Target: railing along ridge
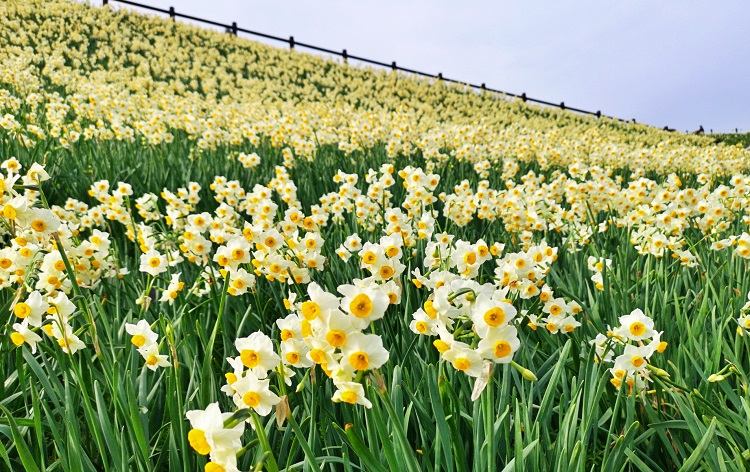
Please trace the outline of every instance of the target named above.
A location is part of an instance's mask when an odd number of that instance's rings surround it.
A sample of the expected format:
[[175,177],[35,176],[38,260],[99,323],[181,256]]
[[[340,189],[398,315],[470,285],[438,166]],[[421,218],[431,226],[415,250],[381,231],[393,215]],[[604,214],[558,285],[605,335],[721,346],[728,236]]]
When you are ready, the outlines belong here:
[[[600,110],[594,112],[574,107],[567,106],[564,102],[557,103],[530,97],[526,93],[516,94],[487,87],[485,83],[478,85],[445,77],[440,72],[436,75],[399,66],[395,60],[390,63],[370,59],[350,54],[345,49],[338,51],[301,42],[295,40],[293,36],[286,38],[238,27],[236,22],[226,24],[176,12],[174,8],[165,9],[143,4],[128,0],[113,0],[111,1],[146,9],[152,11],[168,14],[172,19],[181,18],[224,28],[227,32],[236,36],[239,32],[268,39],[287,43],[291,49],[300,47],[341,57],[345,60],[350,59],[373,65],[389,68],[393,70],[467,86],[474,89],[492,92],[519,99],[523,101],[553,107],[599,118],[603,117],[619,121],[636,123],[636,119],[628,120],[602,114]],[[666,126],[662,129],[669,131],[675,130]],[[103,0],[103,5],[109,4],[110,0]]]

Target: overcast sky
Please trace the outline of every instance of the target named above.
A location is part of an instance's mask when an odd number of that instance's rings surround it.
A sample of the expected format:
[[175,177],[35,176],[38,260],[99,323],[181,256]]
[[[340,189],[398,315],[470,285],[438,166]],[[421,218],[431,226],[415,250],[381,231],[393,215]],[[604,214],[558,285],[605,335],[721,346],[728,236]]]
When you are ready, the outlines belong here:
[[[293,35],[296,40],[389,63],[395,60],[401,66],[474,83],[484,83],[493,88],[589,110],[653,125],[693,131],[701,125],[708,131],[750,131],[750,1],[637,0],[621,2],[594,0],[558,1],[513,1],[385,0],[374,1],[314,0],[135,0],[164,9],[174,5],[177,12],[225,23],[236,21],[240,27],[284,37]],[[101,0],[92,0],[94,5],[101,5]],[[270,41],[277,47],[286,45]]]

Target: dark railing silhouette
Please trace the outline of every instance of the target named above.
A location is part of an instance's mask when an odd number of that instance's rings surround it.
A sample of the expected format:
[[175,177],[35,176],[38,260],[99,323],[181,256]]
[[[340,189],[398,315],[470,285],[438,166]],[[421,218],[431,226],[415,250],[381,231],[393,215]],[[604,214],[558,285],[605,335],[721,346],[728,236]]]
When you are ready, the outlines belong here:
[[[424,77],[436,79],[451,83],[460,84],[471,88],[505,95],[509,97],[518,98],[524,102],[534,103],[593,116],[599,118],[604,117],[624,122],[630,121],[635,124],[636,119],[628,120],[605,115],[598,111],[594,112],[568,106],[565,102],[555,103],[526,96],[526,93],[516,94],[487,87],[484,83],[478,85],[444,77],[441,72],[436,75],[407,68],[397,65],[396,61],[388,63],[349,54],[346,49],[338,51],[296,41],[293,36],[286,38],[238,27],[236,22],[226,24],[200,18],[176,12],[174,8],[164,9],[142,4],[128,0],[112,0],[112,1],[166,14],[174,20],[178,17],[223,28],[229,33],[235,36],[240,32],[268,39],[287,43],[290,49],[297,47],[304,48],[341,57],[345,60],[354,60],[369,64]],[[663,130],[674,131],[673,129],[665,126]],[[104,5],[108,4],[110,0],[103,0]]]

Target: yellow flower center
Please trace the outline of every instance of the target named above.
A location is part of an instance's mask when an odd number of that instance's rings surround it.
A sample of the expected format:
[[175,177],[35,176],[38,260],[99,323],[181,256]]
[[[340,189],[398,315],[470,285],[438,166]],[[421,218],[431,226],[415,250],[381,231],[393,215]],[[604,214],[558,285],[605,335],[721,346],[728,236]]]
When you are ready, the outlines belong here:
[[387,279],[393,276],[394,272],[393,268],[389,266],[382,266],[379,272],[381,277],[384,279]]
[[256,351],[252,350],[241,350],[241,360],[244,365],[249,368],[253,368],[259,365],[260,361],[260,356]]
[[351,366],[358,370],[362,371],[367,370],[370,364],[368,354],[362,351],[357,351],[349,356],[349,362]]
[[363,262],[367,264],[374,264],[377,260],[377,256],[371,251],[367,251],[363,256]]
[[281,337],[282,341],[286,341],[286,340],[294,338],[294,333],[293,331],[288,329],[284,329],[281,333]]
[[20,346],[25,342],[25,338],[24,337],[21,333],[17,332],[13,332],[10,336],[10,338],[12,342],[15,346]]
[[645,360],[640,356],[634,356],[631,361],[634,367],[639,368],[645,363]]
[[225,380],[226,378],[228,384],[231,385],[235,383],[238,380],[236,374],[235,374],[231,372],[225,374]]
[[469,369],[471,365],[470,361],[466,358],[457,358],[454,362],[454,366],[457,370],[461,371],[465,371]]
[[240,248],[235,248],[232,252],[232,258],[237,261],[238,261],[244,258],[245,254],[244,250]]
[[8,219],[15,219],[17,215],[17,212],[15,208],[8,204],[6,204],[3,208],[2,212],[4,217]]
[[152,366],[157,364],[158,360],[158,359],[155,355],[151,355],[147,358],[146,363],[147,365]]
[[326,340],[331,346],[336,347],[341,347],[346,341],[346,334],[341,330],[330,330],[326,335]]
[[440,339],[438,339],[432,342],[435,347],[441,354],[445,352],[450,349],[450,346],[445,342]]
[[159,267],[161,265],[161,261],[159,257],[153,257],[149,259],[148,263],[150,267],[155,268]]
[[14,309],[14,313],[17,317],[22,319],[27,317],[28,316],[32,313],[32,311],[29,305],[25,303],[22,302],[15,305]]
[[264,243],[267,247],[272,248],[276,245],[276,241],[274,237],[268,236],[264,241]]
[[301,307],[302,315],[306,320],[311,321],[317,318],[320,314],[320,306],[316,302],[312,301],[307,301],[302,303]]
[[483,319],[489,326],[493,327],[497,327],[505,322],[505,315],[504,310],[500,307],[493,307],[485,312]]
[[351,313],[355,316],[359,318],[364,318],[370,315],[373,309],[372,302],[368,295],[364,294],[359,294],[350,302],[349,306]]
[[198,454],[202,455],[206,455],[212,450],[206,439],[204,430],[195,429],[191,429],[188,434],[188,440],[191,446]]
[[423,321],[418,321],[415,325],[415,329],[420,333],[424,333],[427,331],[428,327],[427,323]]
[[251,391],[243,395],[242,399],[245,404],[252,408],[256,408],[260,403],[260,399],[261,399],[260,395],[256,392]]
[[635,322],[630,325],[629,329],[630,333],[634,336],[641,336],[645,333],[646,329],[646,326],[641,322]]
[[288,363],[292,365],[294,365],[299,362],[300,358],[299,354],[296,352],[288,352],[285,357]]
[[39,219],[32,221],[30,227],[34,230],[38,232],[42,232],[46,230],[47,226],[45,222],[42,220]]
[[477,256],[475,252],[471,251],[465,254],[463,258],[464,262],[469,265],[473,265],[476,261],[477,260]]
[[309,354],[310,354],[310,358],[317,364],[322,364],[326,359],[325,351],[321,349],[312,349]]
[[207,462],[204,468],[204,472],[225,472],[225,469],[220,465],[215,462]]
[[341,400],[347,403],[352,404],[356,404],[358,398],[358,394],[351,390],[349,390],[341,393]]
[[557,316],[561,314],[562,312],[562,308],[558,305],[552,305],[550,308],[550,314],[554,316]]
[[499,341],[494,344],[494,354],[496,358],[502,358],[508,356],[512,352],[511,345],[506,341]]
[[146,339],[143,335],[137,334],[132,337],[131,342],[131,343],[139,348],[144,346]]

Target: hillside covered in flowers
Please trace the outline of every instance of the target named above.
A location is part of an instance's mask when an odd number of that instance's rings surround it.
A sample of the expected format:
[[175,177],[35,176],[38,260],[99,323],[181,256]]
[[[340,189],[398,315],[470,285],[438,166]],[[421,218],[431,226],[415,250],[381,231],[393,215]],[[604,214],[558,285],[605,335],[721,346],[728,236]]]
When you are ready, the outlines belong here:
[[638,124],[538,107],[495,94],[279,49],[164,19],[61,0],[0,2],[0,304],[4,307],[0,335],[0,470],[204,470],[210,472],[249,470],[746,470],[750,465],[748,420],[750,361],[750,201],[750,151],[716,142],[710,137],[669,132]]

